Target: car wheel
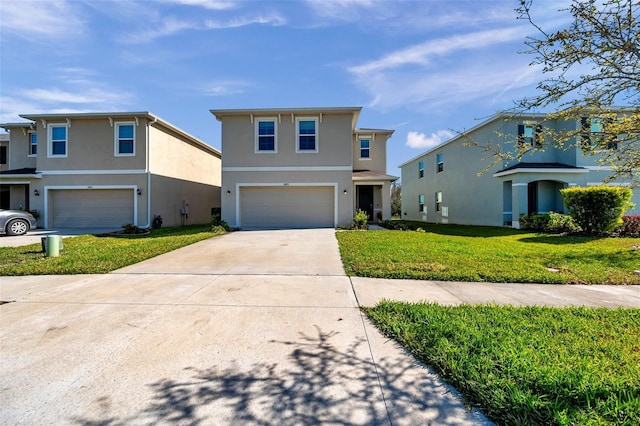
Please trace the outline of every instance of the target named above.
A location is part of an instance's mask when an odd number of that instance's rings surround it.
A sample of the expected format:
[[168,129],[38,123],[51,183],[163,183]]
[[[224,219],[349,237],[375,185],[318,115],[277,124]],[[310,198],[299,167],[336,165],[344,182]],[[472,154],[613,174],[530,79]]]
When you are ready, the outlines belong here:
[[21,219],[15,219],[10,221],[7,225],[6,230],[7,235],[22,235],[27,232],[29,228],[29,224],[25,221]]

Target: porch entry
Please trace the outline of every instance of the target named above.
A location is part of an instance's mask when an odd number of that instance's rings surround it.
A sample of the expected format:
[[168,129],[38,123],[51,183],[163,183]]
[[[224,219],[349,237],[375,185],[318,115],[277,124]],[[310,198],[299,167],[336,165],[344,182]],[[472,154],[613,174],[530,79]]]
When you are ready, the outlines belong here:
[[370,185],[358,185],[357,188],[357,208],[367,213],[368,221],[374,220],[374,187]]

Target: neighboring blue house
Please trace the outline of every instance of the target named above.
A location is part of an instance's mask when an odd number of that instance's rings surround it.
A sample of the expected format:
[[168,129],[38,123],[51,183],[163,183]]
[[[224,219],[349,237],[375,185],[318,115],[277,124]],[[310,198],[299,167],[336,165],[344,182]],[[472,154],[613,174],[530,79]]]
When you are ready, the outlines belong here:
[[[578,145],[568,149],[560,149],[547,146],[544,150],[536,150],[537,139],[542,135],[541,126],[550,126],[556,131],[581,129],[585,121],[551,121],[543,114],[532,114],[515,118],[507,115],[498,114],[467,131],[420,155],[400,165],[402,172],[402,218],[427,222],[520,227],[518,219],[520,214],[555,212],[566,212],[560,189],[575,186],[589,186],[602,184],[611,173],[612,169],[599,164],[594,156],[584,154]],[[468,144],[469,138],[481,143],[502,142],[503,147],[513,146],[517,143],[529,144],[533,148],[519,161],[506,162],[479,174],[489,163],[482,149]],[[587,134],[602,131],[598,119],[594,118],[585,130]],[[627,213],[640,213],[640,190],[635,190],[633,200],[636,209]],[[610,184],[631,186],[630,182],[619,181]],[[613,143],[610,149],[618,148]]]

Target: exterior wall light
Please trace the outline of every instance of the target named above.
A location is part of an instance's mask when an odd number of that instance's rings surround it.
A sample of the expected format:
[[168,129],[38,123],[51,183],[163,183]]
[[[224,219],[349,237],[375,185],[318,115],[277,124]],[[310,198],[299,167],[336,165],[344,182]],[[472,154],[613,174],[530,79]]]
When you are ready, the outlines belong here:
[[39,196],[40,194],[38,190],[36,189],[34,189],[34,194],[35,196]]
[[343,192],[344,195],[348,194],[347,193],[347,189],[344,189]]
[[136,191],[138,196],[142,195],[142,193],[141,189],[138,188]]

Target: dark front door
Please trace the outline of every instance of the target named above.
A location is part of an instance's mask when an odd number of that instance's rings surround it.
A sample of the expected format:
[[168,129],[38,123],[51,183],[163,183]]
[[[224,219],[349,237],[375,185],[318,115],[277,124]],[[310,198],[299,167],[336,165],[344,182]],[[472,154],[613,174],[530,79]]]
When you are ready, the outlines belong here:
[[358,186],[358,208],[363,211],[367,213],[369,221],[373,220],[373,186]]
[[534,214],[538,212],[538,191],[537,182],[530,182],[528,185],[528,215]]

